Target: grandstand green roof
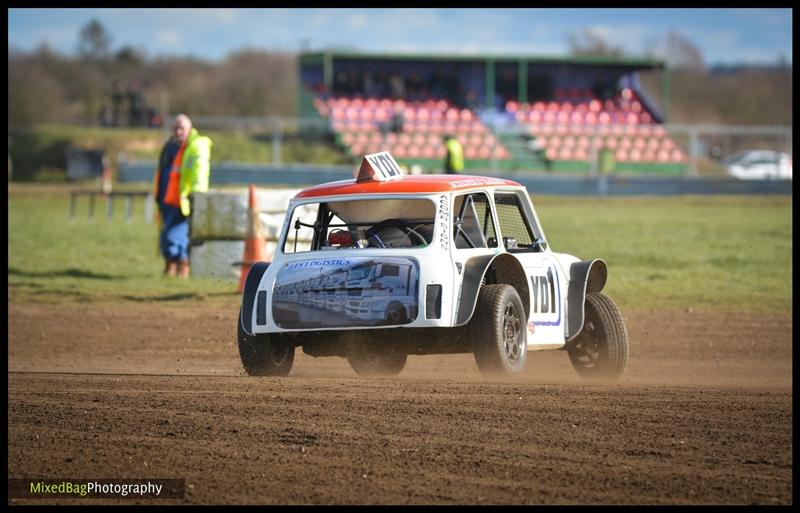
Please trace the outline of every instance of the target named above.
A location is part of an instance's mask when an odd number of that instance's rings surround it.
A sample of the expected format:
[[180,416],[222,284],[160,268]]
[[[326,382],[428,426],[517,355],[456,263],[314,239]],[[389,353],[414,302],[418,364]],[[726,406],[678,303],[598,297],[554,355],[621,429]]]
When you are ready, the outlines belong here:
[[491,61],[500,62],[509,61],[514,62],[525,61],[529,63],[589,65],[612,65],[640,69],[665,68],[665,61],[657,59],[598,56],[561,56],[529,55],[500,55],[480,54],[468,55],[464,54],[388,53],[382,53],[351,51],[330,50],[326,51],[304,53],[300,55],[300,64],[311,64],[322,61],[326,58],[337,59],[347,59],[411,61]]

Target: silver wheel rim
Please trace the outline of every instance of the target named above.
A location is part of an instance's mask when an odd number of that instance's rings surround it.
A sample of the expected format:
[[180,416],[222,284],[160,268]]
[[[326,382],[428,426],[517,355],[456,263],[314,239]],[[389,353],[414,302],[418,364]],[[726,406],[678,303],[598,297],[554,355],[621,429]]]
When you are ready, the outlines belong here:
[[521,332],[521,322],[512,303],[508,303],[505,308],[503,319],[503,332],[505,352],[508,362],[515,363],[521,359],[523,352]]

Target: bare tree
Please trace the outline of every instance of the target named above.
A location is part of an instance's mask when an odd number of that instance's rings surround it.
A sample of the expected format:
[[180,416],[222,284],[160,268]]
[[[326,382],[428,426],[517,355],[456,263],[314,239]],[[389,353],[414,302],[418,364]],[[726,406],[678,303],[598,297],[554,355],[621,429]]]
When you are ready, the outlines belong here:
[[79,35],[78,52],[82,57],[92,60],[102,60],[106,58],[110,51],[112,38],[103,25],[97,19],[92,19],[89,23],[82,28]]
[[624,55],[624,51],[620,47],[614,46],[606,40],[605,36],[590,28],[585,28],[578,32],[570,32],[568,35],[568,43],[571,55],[575,56],[616,57],[620,57]]
[[701,52],[697,46],[686,37],[679,33],[671,30],[666,37],[666,55],[668,64],[674,68],[685,68],[700,71],[705,69],[705,63]]

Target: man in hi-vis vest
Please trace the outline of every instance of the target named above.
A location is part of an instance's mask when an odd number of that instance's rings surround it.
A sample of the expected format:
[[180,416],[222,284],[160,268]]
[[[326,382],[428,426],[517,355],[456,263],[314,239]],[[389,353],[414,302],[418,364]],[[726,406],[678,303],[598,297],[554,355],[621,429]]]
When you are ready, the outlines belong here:
[[196,192],[207,192],[209,183],[211,141],[207,136],[202,136],[193,128],[190,118],[184,114],[179,114],[175,119],[172,136],[165,144],[161,152],[155,176],[156,198],[161,216],[162,226],[160,232],[159,247],[165,262],[164,275],[186,277],[190,275],[189,257],[189,217],[191,213],[191,193]]
[[458,139],[450,134],[447,134],[443,137],[446,151],[446,155],[444,167],[447,174],[456,174],[461,172],[464,168],[463,148]]

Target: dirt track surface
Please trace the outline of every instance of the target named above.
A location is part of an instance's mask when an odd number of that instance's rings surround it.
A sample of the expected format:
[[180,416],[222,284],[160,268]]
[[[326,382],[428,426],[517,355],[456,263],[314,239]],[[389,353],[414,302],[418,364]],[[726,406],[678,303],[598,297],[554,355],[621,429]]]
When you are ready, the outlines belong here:
[[[627,374],[617,383],[588,382],[578,378],[562,350],[530,353],[524,377],[508,381],[482,379],[471,355],[412,357],[398,379],[357,378],[344,359],[315,359],[298,352],[293,372],[288,378],[255,378],[244,375],[235,343],[236,305],[222,308],[198,303],[188,306],[141,304],[70,306],[13,304],[9,306],[8,471],[11,478],[185,478],[187,495],[181,500],[156,500],[148,503],[247,504],[792,504],[792,463],[791,316],[643,311],[625,312],[633,346]],[[46,501],[9,499],[9,503],[133,503],[137,500],[50,499]]]

